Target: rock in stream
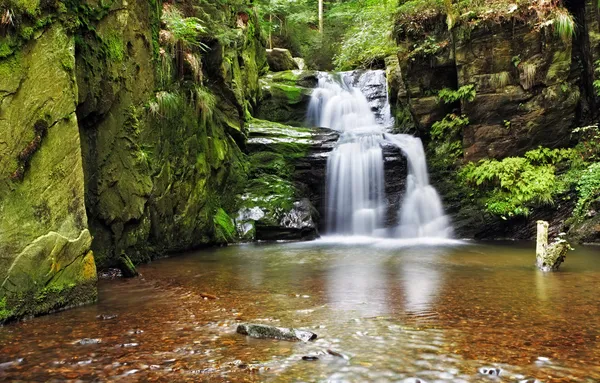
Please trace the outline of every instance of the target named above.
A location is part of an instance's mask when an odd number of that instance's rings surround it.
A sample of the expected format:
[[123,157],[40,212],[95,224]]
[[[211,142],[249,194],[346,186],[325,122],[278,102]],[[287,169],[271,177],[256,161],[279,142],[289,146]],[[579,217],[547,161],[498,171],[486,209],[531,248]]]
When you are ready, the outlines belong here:
[[259,324],[251,324],[247,323],[238,325],[237,329],[237,333],[260,339],[273,339],[289,341],[303,341],[305,342],[317,339],[317,334],[310,331],[291,328],[287,328],[277,327]]

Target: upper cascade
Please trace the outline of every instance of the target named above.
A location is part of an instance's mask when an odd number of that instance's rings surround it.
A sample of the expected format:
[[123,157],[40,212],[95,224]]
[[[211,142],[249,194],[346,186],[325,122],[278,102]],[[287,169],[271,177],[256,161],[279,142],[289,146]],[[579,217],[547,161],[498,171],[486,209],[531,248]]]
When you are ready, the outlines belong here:
[[[318,87],[313,90],[307,114],[309,125],[333,129],[341,133],[338,143],[328,159],[326,188],[327,200],[327,230],[328,234],[407,238],[430,237],[446,238],[452,236],[452,230],[437,191],[429,183],[425,154],[420,139],[409,135],[388,133],[394,122],[391,113],[384,70],[343,72],[335,74],[319,73]],[[384,170],[384,159],[382,146],[386,141],[402,150],[408,161],[408,173],[404,198],[398,213],[400,224],[392,230],[386,229],[383,222],[386,208]]]

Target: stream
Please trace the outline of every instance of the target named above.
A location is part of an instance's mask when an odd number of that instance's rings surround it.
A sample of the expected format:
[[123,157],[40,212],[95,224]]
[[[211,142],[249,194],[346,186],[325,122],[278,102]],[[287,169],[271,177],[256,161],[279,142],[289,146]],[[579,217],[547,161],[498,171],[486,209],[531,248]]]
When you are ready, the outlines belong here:
[[[529,378],[545,382],[600,382],[600,296],[600,253],[597,248],[581,246],[570,253],[560,273],[544,274],[536,270],[533,243],[466,243],[442,240],[435,246],[412,241],[359,238],[347,239],[326,238],[314,242],[240,245],[192,252],[140,266],[141,278],[99,281],[99,303],[0,327],[0,380],[61,382],[65,381],[274,382],[416,382],[418,378],[425,382],[519,382]],[[317,333],[320,338],[308,343],[253,339],[236,333],[236,325],[247,322],[308,329]],[[500,368],[500,377],[484,375],[482,368]],[[317,361],[303,361],[302,356],[317,356]]]

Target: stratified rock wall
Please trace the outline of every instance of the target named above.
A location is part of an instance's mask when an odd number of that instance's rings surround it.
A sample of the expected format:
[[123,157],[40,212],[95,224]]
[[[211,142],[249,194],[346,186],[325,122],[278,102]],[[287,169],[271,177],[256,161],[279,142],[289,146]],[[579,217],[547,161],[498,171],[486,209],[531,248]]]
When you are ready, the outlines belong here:
[[61,23],[57,22],[41,30],[16,53],[0,61],[0,323],[7,319],[42,313],[92,301],[96,298],[96,270],[91,249],[92,238],[88,229],[84,200],[84,179],[78,123],[75,111],[77,103],[77,85],[75,79],[75,41]]

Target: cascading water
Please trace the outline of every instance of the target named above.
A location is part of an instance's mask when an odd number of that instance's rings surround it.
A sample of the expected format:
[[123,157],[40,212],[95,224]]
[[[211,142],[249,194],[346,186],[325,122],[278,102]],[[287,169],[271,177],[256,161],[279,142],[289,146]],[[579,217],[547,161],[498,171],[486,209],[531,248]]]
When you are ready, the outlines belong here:
[[333,129],[340,132],[340,138],[327,163],[327,232],[331,234],[381,236],[388,232],[383,225],[386,206],[384,191],[384,162],[382,144],[386,141],[399,147],[406,156],[409,168],[404,199],[399,212],[400,222],[393,236],[404,238],[427,237],[448,237],[452,234],[448,219],[444,214],[441,201],[436,191],[429,183],[424,150],[420,139],[409,135],[385,133],[393,123],[388,102],[385,75],[384,71],[368,71],[364,72],[343,72],[335,76],[320,72],[318,85],[312,94],[307,117],[310,125]]

